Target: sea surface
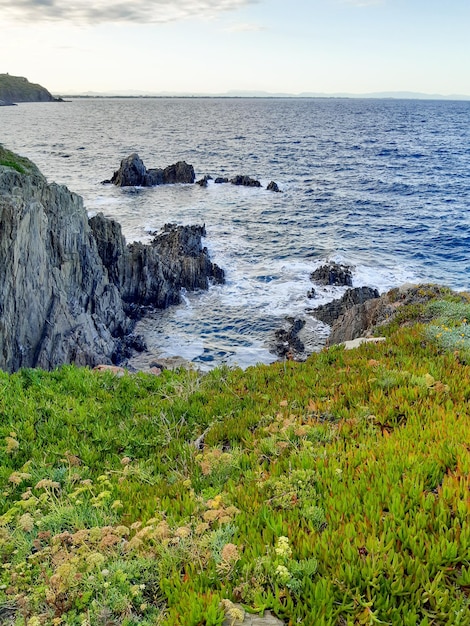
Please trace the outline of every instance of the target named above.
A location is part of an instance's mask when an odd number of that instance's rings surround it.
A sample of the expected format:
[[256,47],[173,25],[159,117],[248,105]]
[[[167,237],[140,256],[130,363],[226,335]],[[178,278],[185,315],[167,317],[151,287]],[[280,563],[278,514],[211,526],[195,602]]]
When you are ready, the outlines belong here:
[[[146,98],[138,99],[76,99],[66,103],[39,103],[0,108],[0,142],[6,147],[32,159],[51,182],[62,183],[81,195],[90,214],[101,212],[120,221],[127,240],[146,240],[167,221],[180,224],[206,223],[206,244],[213,260],[226,270],[227,283],[202,293],[184,295],[182,305],[149,314],[137,327],[145,336],[150,351],[131,360],[136,367],[145,367],[156,357],[180,355],[204,370],[221,363],[243,367],[276,360],[270,349],[274,330],[284,323],[286,316],[307,318],[313,349],[323,343],[328,331],[305,311],[342,294],[345,288],[316,288],[316,297],[309,300],[310,272],[329,259],[353,266],[354,286],[369,285],[383,291],[406,282],[434,281],[459,289],[470,289],[470,102],[397,100],[336,99],[266,99]],[[195,185],[162,186],[150,189],[120,189],[100,183],[111,176],[122,158],[137,151],[148,167],[163,167],[182,159],[194,166],[197,177],[245,174],[260,180],[264,189],[209,184],[205,189]],[[282,194],[264,190],[271,179],[278,183]]]

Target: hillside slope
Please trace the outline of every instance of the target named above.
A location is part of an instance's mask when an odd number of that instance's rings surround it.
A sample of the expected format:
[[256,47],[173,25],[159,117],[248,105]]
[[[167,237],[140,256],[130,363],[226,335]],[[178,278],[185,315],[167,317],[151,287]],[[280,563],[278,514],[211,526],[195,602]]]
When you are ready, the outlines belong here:
[[8,74],[0,74],[0,102],[6,103],[37,102],[55,102],[60,100],[53,97],[51,93],[45,88],[38,84],[30,83],[26,78],[22,77],[12,76]]
[[99,625],[142,626],[247,626],[243,611],[261,613],[269,608],[285,625],[336,626],[387,624],[393,626],[470,626],[469,396],[470,296],[448,293],[440,300],[401,308],[400,318],[381,330],[388,340],[347,351],[337,345],[301,363],[288,362],[240,370],[218,369],[203,377],[195,372],[164,372],[159,377],[141,374],[118,376],[68,366],[50,373],[29,369],[12,375],[0,374],[0,622],[8,626]]

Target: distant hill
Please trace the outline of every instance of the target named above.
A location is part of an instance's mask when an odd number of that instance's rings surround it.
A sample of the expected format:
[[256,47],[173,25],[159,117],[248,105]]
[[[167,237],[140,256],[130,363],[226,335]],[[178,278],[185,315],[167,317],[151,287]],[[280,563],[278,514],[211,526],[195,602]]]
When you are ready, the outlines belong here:
[[8,74],[0,74],[0,105],[10,104],[24,102],[53,102],[59,100],[54,98],[48,90],[39,84],[30,83],[26,78],[22,77],[12,76]]

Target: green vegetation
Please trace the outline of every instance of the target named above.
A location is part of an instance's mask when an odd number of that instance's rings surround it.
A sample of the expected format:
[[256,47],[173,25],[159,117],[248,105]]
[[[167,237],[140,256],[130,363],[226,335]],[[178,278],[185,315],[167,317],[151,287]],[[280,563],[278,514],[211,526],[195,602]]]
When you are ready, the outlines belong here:
[[432,321],[392,329],[385,343],[366,344],[350,352],[336,346],[313,356],[305,363],[281,363],[242,370],[217,369],[204,377],[194,372],[165,372],[159,377],[141,374],[120,376],[67,366],[51,373],[27,369],[12,375],[0,374],[0,622],[20,626],[59,625],[216,625],[241,613],[230,602],[242,603],[246,611],[261,612],[268,608],[287,624],[325,625],[469,626],[470,554],[469,496],[470,476],[469,366],[463,350],[453,343],[451,351],[432,328],[446,323],[466,333],[467,305],[449,300],[420,310]]
[[43,102],[54,101],[53,97],[48,90],[38,84],[30,83],[26,78],[22,77],[12,76],[8,74],[0,74],[0,100],[7,103],[30,102]]
[[41,175],[39,170],[36,165],[26,158],[18,155],[5,148],[0,144],[0,166],[10,167],[11,168],[22,174],[32,174]]

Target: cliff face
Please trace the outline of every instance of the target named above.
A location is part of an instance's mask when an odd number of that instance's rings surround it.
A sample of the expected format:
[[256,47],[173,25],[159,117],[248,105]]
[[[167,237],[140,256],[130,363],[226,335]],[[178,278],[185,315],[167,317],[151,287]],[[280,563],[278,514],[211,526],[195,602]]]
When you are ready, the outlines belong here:
[[24,77],[11,76],[8,74],[0,74],[0,100],[6,103],[37,102],[52,102],[56,100],[47,89],[38,84],[31,83]]
[[126,245],[118,224],[101,216],[94,217],[90,224],[81,198],[63,186],[48,183],[33,165],[16,167],[17,156],[2,149],[0,164],[0,338],[0,368],[11,372],[23,367],[39,367],[51,369],[61,364],[73,362],[82,365],[117,362],[120,358],[126,337],[132,331],[132,322],[128,314],[143,304],[160,307],[179,301],[179,288],[207,288],[209,275],[223,281],[223,272],[211,263],[201,244],[202,229],[198,231],[196,227],[170,227],[148,247],[142,244]]

